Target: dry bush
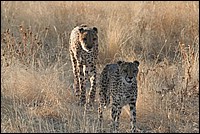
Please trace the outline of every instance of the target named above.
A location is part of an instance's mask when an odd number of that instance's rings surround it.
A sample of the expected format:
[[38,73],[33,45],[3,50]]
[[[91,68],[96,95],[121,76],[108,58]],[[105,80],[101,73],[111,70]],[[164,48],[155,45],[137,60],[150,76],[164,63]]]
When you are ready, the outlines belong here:
[[[59,80],[59,76],[58,70],[49,69],[40,71],[36,71],[18,63],[13,64],[6,68],[6,71],[2,72],[2,93],[1,99],[2,103],[1,107],[2,121],[1,127],[3,132],[86,132],[89,126],[86,127],[84,123],[83,108],[80,107],[75,103],[76,101],[70,89],[71,83],[65,84]],[[97,117],[96,114],[91,117]],[[90,127],[94,127],[94,125]]]
[[[97,132],[96,124],[97,114],[97,105],[95,110],[87,115],[89,119],[83,114],[84,110],[76,105],[72,87],[73,77],[68,48],[69,35],[74,26],[84,23],[98,28],[99,38],[99,54],[98,75],[106,63],[122,60],[132,61],[136,59],[140,61],[140,70],[138,78],[138,82],[139,92],[137,106],[137,113],[138,131],[142,133],[151,132],[199,132],[199,40],[199,3],[194,1],[182,2],[116,2],[112,1],[108,2],[38,2],[16,2],[1,1],[1,74],[1,132]],[[129,132],[129,108],[124,107],[120,120],[121,122],[120,127],[120,132]],[[104,128],[105,132],[109,132],[110,114],[110,109],[107,109],[104,114]]]

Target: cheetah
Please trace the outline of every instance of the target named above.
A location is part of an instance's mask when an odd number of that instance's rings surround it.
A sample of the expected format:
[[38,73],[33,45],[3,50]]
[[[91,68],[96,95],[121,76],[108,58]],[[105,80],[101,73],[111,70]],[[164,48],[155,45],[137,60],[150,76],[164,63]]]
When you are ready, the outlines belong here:
[[[84,104],[85,106],[87,100],[90,105],[94,103],[96,91],[96,66],[98,54],[98,29],[95,27],[88,27],[87,25],[83,24],[79,26],[76,26],[72,31],[70,36],[69,47],[70,54],[73,70],[74,78],[74,82],[73,86],[75,94],[75,95],[79,100],[79,104],[83,106]],[[89,98],[90,99],[86,100],[86,81],[89,80],[90,78],[90,85]]]
[[137,85],[137,76],[139,69],[138,70],[139,62],[136,60],[132,62],[118,61],[117,64],[107,64],[104,68],[100,75],[100,80],[99,99],[100,99],[99,103],[98,112],[99,130],[101,131],[102,126],[103,114],[103,108],[107,107],[109,105],[110,101],[110,95],[112,98],[111,114],[112,120],[112,128],[113,132],[118,132],[119,124],[119,117],[123,106],[129,104],[130,108],[130,118],[131,132],[136,132],[136,104],[138,88]]

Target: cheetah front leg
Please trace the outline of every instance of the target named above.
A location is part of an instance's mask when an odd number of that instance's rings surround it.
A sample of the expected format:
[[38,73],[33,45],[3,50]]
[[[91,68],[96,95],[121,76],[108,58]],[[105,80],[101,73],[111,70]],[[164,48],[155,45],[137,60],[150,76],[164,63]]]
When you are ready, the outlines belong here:
[[93,74],[90,78],[90,83],[91,85],[89,93],[89,103],[90,105],[94,104],[96,92],[96,66],[93,66],[92,73]]
[[134,100],[129,104],[130,108],[130,116],[131,128],[131,132],[134,133],[136,132],[136,100]]
[[81,106],[85,105],[86,101],[86,79],[87,79],[84,74],[83,67],[83,63],[82,62],[78,62],[79,74],[78,72],[79,78],[79,82],[81,94],[80,95],[80,104]]
[[116,104],[117,103],[113,103],[112,108],[112,115],[111,113],[112,119],[112,127],[113,133],[118,133],[119,125],[119,119],[121,112],[122,107],[121,106]]
[[79,98],[80,96],[80,92],[79,81],[78,68],[77,63],[77,59],[76,59],[74,54],[72,50],[70,50],[70,54],[71,60],[73,71],[74,77],[74,81],[73,86],[75,95]]

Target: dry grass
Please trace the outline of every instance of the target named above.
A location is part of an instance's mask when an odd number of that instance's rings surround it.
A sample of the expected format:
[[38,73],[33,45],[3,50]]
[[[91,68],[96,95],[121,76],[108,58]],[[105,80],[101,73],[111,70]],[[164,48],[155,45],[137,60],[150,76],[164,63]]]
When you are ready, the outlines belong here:
[[[24,132],[22,133],[34,132],[97,132],[97,108],[91,113],[84,115],[84,109],[76,105],[72,89],[73,78],[71,64],[69,57],[68,47],[69,35],[74,26],[82,23],[98,27],[99,33],[99,44],[100,50],[99,55],[98,74],[107,63],[114,62],[119,59],[123,60],[132,61],[136,59],[140,61],[140,70],[138,78],[139,92],[137,106],[137,113],[138,131],[142,133],[151,132],[173,133],[190,132],[199,133],[199,22],[199,2],[88,2],[9,2],[1,1],[1,132]],[[124,107],[120,120],[121,122],[120,127],[120,132],[129,132],[129,108]],[[109,132],[110,114],[110,109],[107,109],[104,114],[104,126],[105,132]]]

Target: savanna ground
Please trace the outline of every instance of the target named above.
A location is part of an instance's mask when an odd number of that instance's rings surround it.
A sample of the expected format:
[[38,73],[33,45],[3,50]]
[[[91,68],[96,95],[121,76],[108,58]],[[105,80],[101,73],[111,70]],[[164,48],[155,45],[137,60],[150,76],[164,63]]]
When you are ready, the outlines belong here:
[[[111,2],[106,1],[102,2],[9,2],[1,1],[1,132],[22,132],[26,133],[33,132],[97,132],[97,106],[93,113],[89,114],[89,123],[83,113],[83,108],[76,106],[72,88],[73,78],[72,69],[68,49],[69,35],[74,26],[84,23],[90,26],[97,26],[99,33],[99,45],[98,74],[107,63],[111,63],[120,60],[132,61],[136,59],[140,62],[138,81],[139,94],[137,104],[137,129],[139,133],[153,132],[175,133],[188,132],[199,133],[199,2],[133,2]],[[120,118],[120,132],[129,132],[129,108],[125,106]],[[105,132],[109,132],[110,116],[110,109],[106,109],[104,113],[104,126]],[[96,106],[98,101],[98,94],[97,99]]]

